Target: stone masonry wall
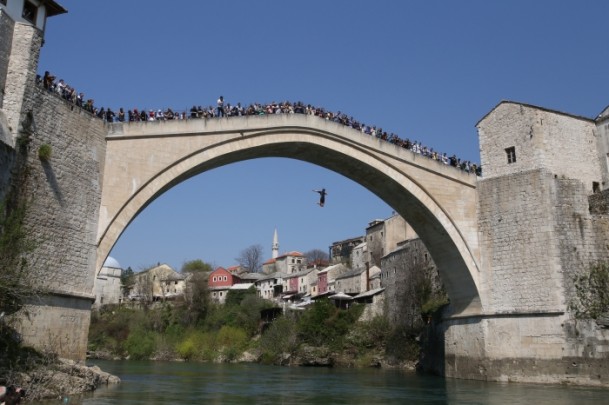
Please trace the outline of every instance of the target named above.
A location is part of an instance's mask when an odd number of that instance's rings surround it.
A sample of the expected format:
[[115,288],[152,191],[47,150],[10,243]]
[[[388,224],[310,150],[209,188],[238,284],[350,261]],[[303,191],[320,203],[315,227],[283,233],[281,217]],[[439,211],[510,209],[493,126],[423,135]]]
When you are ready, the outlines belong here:
[[[29,200],[26,224],[35,246],[29,262],[48,294],[25,309],[29,315],[21,317],[20,331],[26,342],[40,348],[51,348],[63,357],[84,361],[95,277],[97,223],[100,203],[107,128],[101,120],[37,86],[31,85],[23,102],[24,111],[32,110],[34,120],[28,159],[30,170],[29,180],[26,186]],[[43,143],[52,147],[52,155],[48,161],[39,160],[38,149]]]
[[609,237],[609,219],[602,215],[591,215],[586,186],[579,180],[561,178],[541,169],[492,179],[484,179],[479,182],[479,193],[480,234],[484,248],[485,273],[483,278],[484,286],[490,298],[488,309],[500,312],[513,311],[565,311],[572,297],[573,279],[576,273],[586,270],[591,263],[609,258],[609,252],[606,241]]
[[7,13],[0,9],[0,109],[2,108],[4,95],[10,55],[10,51],[12,46],[12,42],[14,26],[14,21],[9,17]]
[[[14,136],[17,133],[22,115],[28,110],[24,105],[26,99],[29,95],[29,91],[35,80],[39,56],[43,38],[42,32],[35,27],[26,24],[16,23],[14,27],[14,32],[10,54],[5,89],[5,93],[2,107],[6,115],[9,127]],[[13,142],[11,146],[15,146]]]
[[590,214],[609,214],[609,189],[606,189],[601,192],[595,193],[589,196],[588,199],[590,207]]
[[15,162],[16,158],[15,150],[11,147],[0,141],[0,200],[2,200],[7,194],[9,190],[11,178],[11,172]]
[[567,307],[573,298],[574,291],[573,280],[577,274],[588,270],[592,264],[601,261],[605,261],[609,259],[609,217],[601,214],[591,214],[591,208],[585,187],[580,181],[559,178],[555,179],[557,185],[555,200],[556,213],[555,218],[555,227],[558,237],[558,245],[560,253],[561,268],[563,272],[563,284],[565,292],[565,303]]
[[435,265],[423,242],[418,238],[407,241],[397,250],[383,257],[381,265],[381,287],[385,287],[385,314],[392,323],[407,326],[413,328],[422,326],[421,309],[416,303],[415,297],[416,281],[418,277],[430,277],[436,290],[440,288],[439,276]]
[[560,267],[561,259],[557,244],[557,236],[553,211],[555,203],[553,199],[554,180],[551,174],[543,170],[534,170],[492,179],[483,179],[478,182],[479,198],[479,232],[483,256],[483,266],[482,282],[485,299],[485,312],[548,312],[564,310],[564,300]]

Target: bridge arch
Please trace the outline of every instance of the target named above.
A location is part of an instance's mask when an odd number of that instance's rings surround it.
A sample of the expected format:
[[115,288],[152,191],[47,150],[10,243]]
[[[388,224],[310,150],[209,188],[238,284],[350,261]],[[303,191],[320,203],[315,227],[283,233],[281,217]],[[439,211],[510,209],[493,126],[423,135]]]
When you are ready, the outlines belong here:
[[98,236],[98,269],[122,233],[135,217],[152,201],[177,184],[199,174],[225,165],[255,158],[280,157],[302,160],[341,174],[362,185],[388,204],[410,224],[424,242],[437,265],[455,313],[479,313],[482,309],[478,269],[479,256],[476,227],[476,195],[475,177],[341,125],[312,116],[300,115],[276,116],[146,123],[114,124],[108,136]]

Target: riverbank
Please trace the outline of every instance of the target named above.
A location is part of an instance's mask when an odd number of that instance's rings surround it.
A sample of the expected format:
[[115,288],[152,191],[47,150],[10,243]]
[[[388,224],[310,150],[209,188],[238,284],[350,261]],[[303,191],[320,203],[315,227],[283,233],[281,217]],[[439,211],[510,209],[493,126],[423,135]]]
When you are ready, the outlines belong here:
[[29,370],[17,372],[11,376],[10,381],[11,385],[19,386],[25,389],[27,394],[26,397],[27,401],[46,399],[57,399],[61,400],[72,395],[77,395],[93,391],[101,387],[120,383],[120,378],[102,370],[97,366],[88,366],[69,360],[59,359],[45,364],[41,364]]
[[[228,358],[219,351],[216,357],[209,360],[194,360],[193,363],[213,363],[217,364],[228,363],[234,364],[240,363],[268,364],[277,366],[298,367],[325,367],[348,368],[369,368],[398,369],[406,371],[416,371],[418,362],[411,360],[399,360],[387,358],[381,350],[371,350],[365,353],[345,352],[335,352],[324,346],[318,347],[303,345],[293,353],[284,352],[278,355],[275,362],[264,362],[264,354],[258,349],[246,350],[235,358]],[[105,361],[120,361],[129,360],[129,356],[121,357],[106,351],[87,352],[88,361],[100,360]],[[157,356],[147,359],[151,361],[185,362],[183,358],[172,356]]]

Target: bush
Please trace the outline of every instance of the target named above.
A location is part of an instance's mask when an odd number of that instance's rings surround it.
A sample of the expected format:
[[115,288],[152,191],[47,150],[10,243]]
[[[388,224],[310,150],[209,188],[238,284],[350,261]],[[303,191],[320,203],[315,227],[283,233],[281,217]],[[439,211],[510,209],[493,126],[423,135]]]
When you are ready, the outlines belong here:
[[125,343],[125,347],[131,359],[138,360],[149,359],[155,351],[156,347],[155,342],[155,337],[154,333],[146,330],[139,329],[129,334],[129,335]]
[[38,156],[40,160],[44,161],[48,161],[50,158],[52,154],[52,149],[50,145],[46,144],[43,144],[39,147],[38,152]]
[[419,358],[420,346],[417,340],[418,332],[402,326],[393,328],[387,338],[386,351],[385,349],[386,354],[391,360],[398,361],[415,361]]
[[261,337],[259,346],[261,351],[263,363],[274,364],[280,362],[282,354],[286,353],[291,354],[298,348],[298,339],[296,331],[297,324],[295,318],[286,313],[273,321],[273,322]]
[[385,347],[388,336],[391,332],[391,327],[386,317],[378,316],[369,321],[363,322],[357,322],[353,327],[351,332],[347,338],[347,343],[348,343],[361,350],[374,347]]
[[193,360],[198,359],[202,357],[203,349],[206,341],[205,334],[199,331],[190,331],[185,337],[185,338],[176,345],[176,351],[180,358],[187,360]]
[[216,340],[217,344],[223,347],[236,347],[242,349],[247,345],[248,337],[244,330],[239,328],[228,326],[223,326],[218,333]]
[[344,337],[362,313],[364,308],[361,304],[353,304],[349,310],[342,310],[335,307],[334,303],[327,299],[322,299],[317,301],[306,310],[298,321],[298,334],[301,340],[313,346],[319,346],[326,345],[336,350],[342,347]]
[[421,314],[424,320],[428,319],[439,313],[442,308],[449,303],[448,297],[445,295],[434,295],[429,298],[421,307]]

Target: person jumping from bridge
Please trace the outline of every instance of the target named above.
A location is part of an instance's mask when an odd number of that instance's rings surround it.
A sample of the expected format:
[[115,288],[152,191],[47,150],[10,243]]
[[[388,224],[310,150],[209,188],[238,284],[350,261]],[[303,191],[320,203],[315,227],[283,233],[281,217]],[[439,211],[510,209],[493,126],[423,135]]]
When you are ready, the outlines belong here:
[[312,190],[320,194],[320,199],[318,203],[318,204],[320,207],[324,207],[325,201],[325,197],[327,194],[324,187],[320,190]]

